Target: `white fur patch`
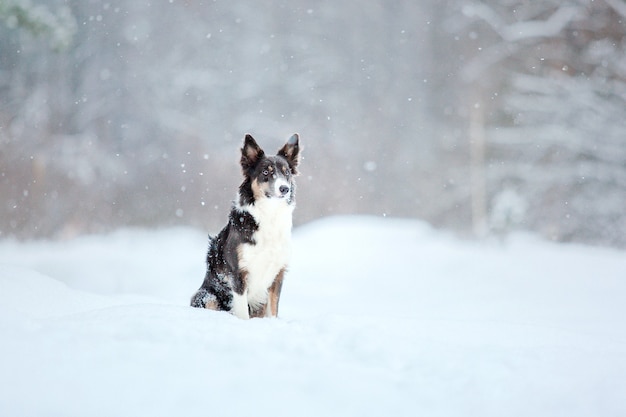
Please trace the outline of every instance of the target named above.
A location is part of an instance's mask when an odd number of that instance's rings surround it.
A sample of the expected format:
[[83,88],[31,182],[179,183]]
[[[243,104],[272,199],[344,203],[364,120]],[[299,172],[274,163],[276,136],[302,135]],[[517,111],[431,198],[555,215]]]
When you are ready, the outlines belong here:
[[242,208],[250,213],[259,225],[259,229],[254,233],[253,238],[256,243],[255,245],[244,244],[240,247],[239,258],[239,266],[248,272],[247,279],[247,302],[254,310],[267,302],[269,288],[280,271],[287,266],[291,253],[291,242],[292,214],[295,207],[287,203],[286,199],[268,198],[261,198],[256,201],[254,205],[247,206]]
[[231,313],[237,317],[243,319],[249,319],[249,314],[247,298],[247,291],[244,291],[244,295],[240,295],[234,292],[232,293],[233,297],[231,309]]

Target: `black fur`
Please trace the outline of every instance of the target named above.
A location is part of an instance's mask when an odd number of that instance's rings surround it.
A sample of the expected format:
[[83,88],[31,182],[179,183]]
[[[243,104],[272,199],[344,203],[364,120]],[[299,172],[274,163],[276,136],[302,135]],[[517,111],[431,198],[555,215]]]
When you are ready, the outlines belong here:
[[191,306],[196,307],[205,307],[209,296],[213,296],[220,310],[230,310],[232,301],[231,290],[241,295],[244,290],[245,278],[241,276],[238,265],[237,247],[242,243],[254,244],[252,236],[259,226],[249,213],[233,208],[230,213],[229,223],[216,237],[210,238],[206,261],[207,270],[202,286],[198,292],[192,299]]
[[293,135],[283,147],[279,151],[277,155],[285,159],[289,166],[290,170],[293,175],[298,175],[297,167],[299,160],[299,143],[297,135]]

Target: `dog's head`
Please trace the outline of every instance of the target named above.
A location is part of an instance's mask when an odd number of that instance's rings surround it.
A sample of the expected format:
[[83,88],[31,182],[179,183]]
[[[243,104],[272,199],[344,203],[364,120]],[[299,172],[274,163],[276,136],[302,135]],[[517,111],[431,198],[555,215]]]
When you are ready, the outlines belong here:
[[300,153],[298,134],[293,134],[275,156],[267,156],[250,134],[245,136],[243,148],[241,150],[241,165],[244,177],[244,182],[241,187],[242,196],[247,204],[263,198],[278,199],[284,199],[289,205],[294,201],[295,193],[295,184],[294,177],[297,173]]

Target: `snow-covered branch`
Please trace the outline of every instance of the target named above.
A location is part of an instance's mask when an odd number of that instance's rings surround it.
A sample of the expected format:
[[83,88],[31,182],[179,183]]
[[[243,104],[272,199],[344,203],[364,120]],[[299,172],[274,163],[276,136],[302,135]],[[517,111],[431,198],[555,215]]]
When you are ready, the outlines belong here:
[[480,78],[487,70],[513,55],[520,49],[518,45],[514,44],[506,44],[502,42],[487,48],[477,57],[473,59],[461,70],[460,75],[465,82],[473,82]]
[[565,5],[557,9],[550,17],[545,20],[533,20],[508,24],[491,8],[484,4],[468,4],[463,9],[464,15],[471,18],[479,18],[486,22],[504,41],[511,42],[518,42],[524,40],[538,38],[546,38],[558,35],[568,24],[581,18],[582,17],[581,8],[570,5]]

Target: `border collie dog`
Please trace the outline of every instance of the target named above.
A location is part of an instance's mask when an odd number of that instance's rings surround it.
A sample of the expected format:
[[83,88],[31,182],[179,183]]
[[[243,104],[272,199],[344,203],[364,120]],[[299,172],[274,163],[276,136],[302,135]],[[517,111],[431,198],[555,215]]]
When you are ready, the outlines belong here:
[[216,237],[209,236],[209,247],[206,261],[207,271],[201,287],[192,297],[190,306],[217,310],[228,311],[242,319],[253,317],[276,317],[282,284],[289,260],[293,211],[295,207],[295,186],[294,177],[297,173],[300,153],[298,134],[293,134],[275,156],[267,156],[252,136],[247,134],[241,152],[241,166],[244,178],[230,212],[228,223]]

